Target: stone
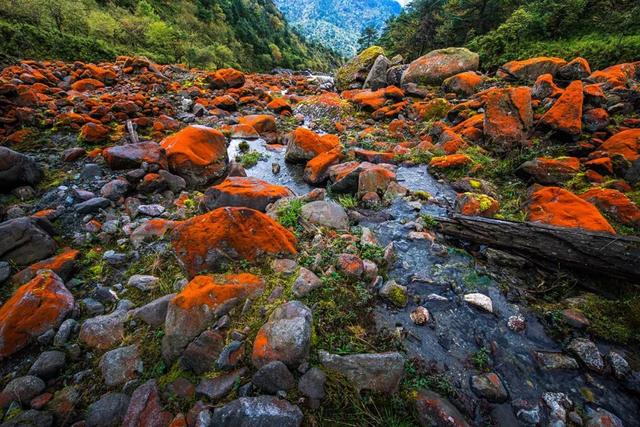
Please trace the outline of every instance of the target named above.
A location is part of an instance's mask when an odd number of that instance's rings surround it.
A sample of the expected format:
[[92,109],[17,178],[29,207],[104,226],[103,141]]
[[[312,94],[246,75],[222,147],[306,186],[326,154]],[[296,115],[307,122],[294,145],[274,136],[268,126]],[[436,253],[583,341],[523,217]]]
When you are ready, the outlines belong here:
[[196,374],[201,375],[214,369],[216,362],[224,347],[225,339],[223,335],[215,331],[207,330],[203,332],[187,346],[180,359],[180,363],[183,368],[190,370]]
[[53,255],[57,248],[57,243],[52,239],[53,230],[49,221],[43,218],[25,217],[11,219],[0,223],[0,260],[20,266],[25,266],[49,257]]
[[299,427],[302,423],[303,413],[298,407],[276,397],[266,396],[260,396],[256,397],[243,397],[235,400],[215,410],[212,417],[209,425],[219,427],[257,426]]
[[35,161],[30,157],[0,145],[0,191],[5,192],[24,185],[34,186],[40,182],[44,175],[41,169]]
[[533,82],[540,76],[546,74],[550,74],[553,76],[563,67],[568,63],[562,59],[554,57],[538,57],[515,61],[511,61],[503,65],[496,74],[497,77],[509,80],[521,80]]
[[498,375],[494,373],[488,373],[484,374],[471,376],[470,381],[470,385],[473,391],[479,396],[484,398],[493,403],[502,403],[508,400],[508,393],[502,381]]
[[88,406],[85,415],[85,422],[87,427],[117,427],[121,425],[129,405],[129,396],[123,393],[106,393],[99,399]]
[[114,170],[133,169],[141,167],[145,163],[151,165],[157,165],[163,169],[168,169],[167,159],[165,149],[155,142],[148,141],[131,144],[127,144],[105,148],[102,152],[102,154],[108,166]]
[[153,204],[143,205],[145,204],[138,206],[138,213],[147,216],[153,217],[157,217],[162,216],[165,211],[164,206],[157,204]]
[[279,306],[273,311],[268,320],[259,330],[254,342],[252,354],[252,363],[258,368],[276,360],[281,361],[290,367],[295,368],[308,358],[311,341],[312,314],[310,309],[298,301],[290,301]]
[[625,358],[619,353],[614,351],[610,351],[607,355],[607,359],[615,377],[618,379],[623,379],[631,373],[631,369],[629,364]]
[[65,319],[60,326],[54,337],[53,345],[57,347],[61,347],[65,345],[72,333],[77,332],[78,322],[74,319]]
[[273,203],[282,198],[295,196],[293,192],[287,188],[279,185],[274,185],[254,177],[228,177],[225,181],[209,188],[205,193],[204,204],[207,210],[213,210],[222,207],[232,206],[233,207],[245,207],[264,212],[269,204]]
[[312,409],[316,409],[320,406],[320,402],[326,395],[325,391],[326,375],[322,370],[316,367],[313,367],[301,376],[298,385],[298,391],[308,399],[308,404]]
[[379,295],[386,299],[390,302],[397,307],[401,308],[405,307],[408,303],[407,288],[404,286],[399,284],[394,280],[387,280],[379,290]]
[[132,287],[144,292],[148,291],[152,289],[156,286],[160,279],[158,277],[150,275],[140,275],[136,274],[136,275],[131,276],[127,282],[127,287]]
[[604,368],[604,362],[600,353],[596,345],[590,340],[583,338],[576,338],[571,341],[567,347],[567,350],[572,353],[588,368],[597,372],[603,372]]
[[540,119],[538,123],[575,139],[578,139],[582,132],[583,85],[580,80],[576,80],[569,85],[557,101],[553,105]]
[[379,55],[374,62],[364,83],[363,88],[368,89],[376,90],[382,88],[387,87],[387,70],[391,63],[384,55]]
[[322,286],[322,281],[316,274],[304,267],[300,267],[298,276],[294,282],[292,286],[292,291],[294,295],[299,298],[307,295],[316,289]]
[[103,197],[113,201],[117,201],[121,198],[125,196],[129,189],[129,183],[124,179],[114,179],[101,187],[100,193]]
[[336,135],[328,134],[320,135],[304,127],[298,127],[293,131],[285,135],[283,142],[286,146],[285,157],[285,161],[293,163],[305,163],[310,160],[323,153],[336,149],[340,147],[339,137]]
[[78,214],[83,215],[93,213],[111,206],[111,201],[104,197],[96,197],[80,203],[75,205],[75,209]]
[[429,85],[438,85],[442,84],[444,80],[457,74],[467,71],[476,71],[479,65],[479,55],[470,51],[465,48],[455,48],[451,47],[432,51],[410,63],[407,69],[402,73],[401,84],[403,86],[412,83],[428,86]]
[[53,426],[54,420],[53,416],[50,412],[31,409],[26,411],[20,412],[17,416],[6,421],[1,424],[2,427],[25,427],[29,426],[48,427]]
[[380,55],[384,55],[384,49],[378,46],[371,46],[361,52],[337,70],[335,81],[336,87],[339,92],[351,88],[355,85],[361,87],[368,75],[376,60]]
[[320,350],[319,355],[320,361],[324,370],[333,371],[345,376],[353,387],[359,392],[365,390],[388,394],[395,393],[398,389],[399,385],[404,373],[404,359],[402,355],[396,352],[364,354],[355,354],[344,356],[336,355]]
[[463,299],[467,303],[483,310],[490,313],[493,313],[493,306],[491,298],[483,294],[479,293],[472,293],[464,295]]
[[45,383],[38,377],[31,375],[26,375],[14,379],[8,382],[0,394],[0,408],[6,408],[10,403],[14,401],[24,405],[28,404],[32,399],[44,391],[45,387]]
[[255,387],[269,394],[275,394],[281,390],[289,390],[295,387],[295,381],[293,376],[285,364],[280,361],[276,360],[266,364],[259,368],[253,376],[251,380]]
[[33,375],[43,379],[48,379],[53,378],[64,368],[66,360],[66,356],[64,352],[55,350],[50,351],[46,351],[40,354],[29,370],[29,375]]
[[132,394],[128,408],[122,423],[122,427],[155,426],[167,426],[173,417],[171,413],[163,410],[157,386],[156,381],[152,379],[139,386]]
[[160,145],[166,152],[169,168],[171,172],[181,177],[191,186],[206,185],[224,176],[227,171],[229,160],[227,150],[226,140],[223,134],[217,130],[203,126],[194,125],[187,127],[163,140]]
[[540,157],[526,162],[525,162],[518,167],[515,172],[519,177],[545,185],[556,185],[568,181],[580,172],[580,162],[578,158],[574,157],[546,158]]
[[199,396],[205,396],[214,404],[228,394],[238,384],[240,380],[247,372],[246,368],[242,368],[234,371],[222,374],[213,378],[206,378],[202,379],[196,388],[196,394]]
[[139,374],[143,372],[143,363],[141,359],[136,344],[119,348],[106,352],[101,358],[99,364],[105,385],[110,387],[120,385],[135,378]]
[[507,152],[513,148],[524,145],[528,139],[528,135],[533,126],[533,113],[531,101],[531,89],[526,87],[516,87],[504,89],[492,89],[487,92],[483,127],[487,146],[489,150],[499,153]]
[[349,226],[349,219],[346,212],[342,206],[334,202],[319,200],[305,204],[302,208],[301,215],[302,219],[314,225],[332,228],[339,230],[347,230]]
[[436,426],[441,427],[469,427],[469,425],[460,411],[447,400],[441,397],[432,391],[424,390],[419,390],[416,395],[415,404],[418,420],[421,426],[426,427]]
[[80,329],[79,338],[81,342],[88,346],[102,350],[106,350],[124,339],[124,325],[128,313],[124,310],[117,310],[112,313],[107,315],[102,315],[87,319],[82,324]]
[[152,327],[158,327],[164,324],[168,305],[170,300],[174,298],[177,294],[168,294],[153,301],[141,307],[135,309],[130,312],[132,318],[141,320]]
[[43,271],[26,284],[17,289],[13,295],[0,308],[0,361],[24,348],[34,339],[51,329],[57,328],[74,307],[74,298],[64,285],[61,279],[51,271]]
[[413,310],[410,314],[410,318],[413,323],[417,325],[425,325],[430,322],[431,317],[429,312],[426,308],[422,306],[418,306],[417,308]]
[[178,258],[186,270],[188,277],[193,277],[201,271],[214,271],[219,270],[226,266],[230,260],[244,260],[248,262],[254,262],[261,258],[269,256],[278,257],[290,257],[297,254],[295,246],[297,240],[293,234],[269,217],[261,212],[247,208],[227,207],[217,209],[208,213],[193,217],[185,221],[177,223],[174,227],[171,235],[171,239]]
[[245,299],[261,291],[264,286],[263,280],[256,276],[248,273],[220,275],[215,277],[207,276],[195,276],[179,294],[169,302],[164,328],[165,334],[162,340],[162,354],[165,362],[171,363],[181,354],[184,348],[212,322],[219,317],[225,314],[233,307]]
[[212,89],[240,88],[245,84],[245,75],[241,72],[233,68],[223,68],[207,75],[207,80]]
[[235,368],[239,364],[241,360],[244,356],[244,352],[245,346],[243,341],[234,340],[225,346],[220,353],[215,365],[216,369],[223,370],[229,370]]

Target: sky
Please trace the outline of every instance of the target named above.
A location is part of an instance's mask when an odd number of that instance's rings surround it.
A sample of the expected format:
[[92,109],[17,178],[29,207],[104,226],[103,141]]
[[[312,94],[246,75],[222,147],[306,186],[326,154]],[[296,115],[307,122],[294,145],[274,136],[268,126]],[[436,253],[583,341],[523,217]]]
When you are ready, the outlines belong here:
[[404,7],[405,6],[412,0],[396,0],[400,5]]

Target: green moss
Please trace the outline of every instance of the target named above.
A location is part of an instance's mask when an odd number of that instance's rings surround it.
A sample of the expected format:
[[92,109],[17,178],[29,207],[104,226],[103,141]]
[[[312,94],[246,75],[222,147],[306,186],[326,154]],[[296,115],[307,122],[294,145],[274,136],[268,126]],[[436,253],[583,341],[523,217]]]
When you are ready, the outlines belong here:
[[244,168],[248,169],[254,167],[260,160],[264,160],[264,155],[256,151],[247,151],[236,156],[236,161],[238,161]]
[[631,343],[640,344],[640,296],[638,295],[617,299],[607,299],[590,293],[586,298],[584,304],[579,307],[590,322],[587,330],[604,339],[625,344]]
[[384,54],[384,49],[378,46],[371,46],[363,51],[358,55],[350,60],[347,64],[338,69],[336,73],[336,85],[339,90],[345,90],[355,79],[356,74],[361,70],[370,68],[378,56]]
[[303,204],[301,200],[297,199],[292,199],[285,204],[280,207],[277,211],[277,218],[280,223],[284,226],[289,228],[298,229],[300,228],[299,221]]
[[338,196],[337,201],[340,205],[346,209],[353,209],[357,207],[358,206],[358,202],[356,198],[352,195],[342,195]]
[[388,298],[394,305],[401,308],[405,307],[408,303],[408,296],[405,290],[399,286],[396,286],[391,289],[389,293]]

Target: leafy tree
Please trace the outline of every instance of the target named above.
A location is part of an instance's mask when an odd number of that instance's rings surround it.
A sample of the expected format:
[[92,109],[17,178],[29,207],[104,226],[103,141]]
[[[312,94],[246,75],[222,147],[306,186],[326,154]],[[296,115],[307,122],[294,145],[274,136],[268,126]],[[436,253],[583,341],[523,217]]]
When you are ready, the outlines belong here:
[[373,45],[378,37],[378,32],[376,28],[371,25],[367,25],[362,31],[362,32],[357,42],[361,51]]

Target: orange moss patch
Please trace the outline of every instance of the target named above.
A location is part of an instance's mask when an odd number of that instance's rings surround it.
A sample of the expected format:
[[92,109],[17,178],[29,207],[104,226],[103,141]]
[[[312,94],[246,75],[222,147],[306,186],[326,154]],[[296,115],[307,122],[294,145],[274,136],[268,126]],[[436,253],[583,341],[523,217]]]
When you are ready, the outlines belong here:
[[468,192],[466,193],[458,194],[456,204],[459,212],[464,215],[473,216],[492,217],[499,211],[500,207],[499,202],[488,195]]
[[15,274],[12,279],[13,282],[22,284],[32,279],[39,270],[51,270],[59,276],[64,278],[70,274],[74,267],[75,263],[79,256],[79,251],[69,248],[64,248],[60,254],[51,258],[35,263]]
[[186,310],[191,309],[192,307],[205,305],[213,309],[226,303],[233,299],[239,299],[248,297],[264,287],[264,281],[260,278],[252,274],[246,273],[235,274],[219,275],[214,277],[208,276],[195,276],[176,297],[172,300],[172,303]]
[[500,68],[496,74],[497,77],[508,79],[527,80],[534,81],[541,75],[546,74],[550,74],[554,75],[561,67],[567,64],[565,60],[555,57],[536,57],[524,60],[512,61],[505,64]]
[[351,98],[351,101],[358,106],[366,111],[372,112],[379,109],[383,107],[387,100],[385,96],[385,89],[380,89],[375,91],[363,91],[356,94]]
[[74,298],[57,275],[51,272],[44,272],[26,284],[20,287],[0,309],[0,359],[6,358],[27,346],[30,340],[37,337],[49,329],[58,327],[74,306]]
[[581,134],[582,128],[583,90],[582,82],[578,80],[571,83],[560,97],[548,111],[543,116],[539,122],[555,130],[577,138]]
[[526,141],[529,131],[533,124],[533,113],[531,103],[531,90],[526,87],[516,87],[518,88],[500,89],[493,89],[487,92],[486,109],[484,119],[484,128],[485,134],[492,141],[502,145],[522,144]]
[[589,76],[589,79],[601,83],[608,83],[611,87],[625,86],[636,74],[638,67],[638,63],[626,63],[622,64],[618,64],[607,68],[603,70],[596,71]]
[[445,79],[442,86],[444,91],[464,95],[471,95],[475,93],[483,81],[483,77],[472,71],[467,71]]
[[322,153],[338,148],[340,144],[338,135],[326,134],[321,136],[306,128],[299,127],[284,137],[287,142],[287,151],[284,157],[289,161],[297,162],[310,160]]
[[395,154],[392,152],[381,152],[372,150],[368,150],[357,148],[352,151],[357,159],[370,162],[371,163],[394,163]]
[[580,198],[594,205],[603,212],[608,214],[615,218],[618,222],[635,227],[640,227],[640,209],[625,195],[619,191],[614,189],[594,188],[580,195]]
[[615,230],[601,214],[595,206],[585,201],[571,192],[558,187],[543,187],[532,194],[528,203],[528,211],[527,220],[533,222],[540,222],[561,227],[580,228],[592,231],[600,231],[615,234]]
[[295,255],[297,251],[295,246],[297,241],[293,234],[265,214],[249,208],[225,207],[190,219],[177,224],[172,234],[172,242],[178,256],[190,277],[204,270],[214,270],[223,266],[230,260],[245,260],[253,262],[262,256]]
[[283,186],[270,184],[270,183],[254,177],[228,177],[225,181],[208,189],[205,194],[205,205],[210,209],[228,206],[247,207],[258,210],[264,211],[269,204],[274,202],[283,197],[289,197],[294,195],[288,188]]
[[235,69],[231,68],[227,68],[225,69],[221,69],[213,73],[207,74],[207,80],[210,84],[212,88],[216,89],[233,88],[238,88],[243,86],[245,82],[245,75],[241,72]]
[[291,105],[283,98],[276,98],[267,104],[267,108],[279,114],[281,114],[284,112],[291,112],[292,110]]
[[618,133],[612,136],[601,145],[600,149],[607,152],[609,155],[620,154],[630,161],[634,161],[640,158],[640,129],[630,129]]
[[429,167],[433,168],[442,169],[458,167],[464,166],[470,164],[473,160],[465,154],[453,154],[451,155],[433,157],[429,163]]
[[592,169],[600,173],[604,174],[613,175],[613,163],[609,157],[602,157],[585,162],[585,167]]

